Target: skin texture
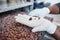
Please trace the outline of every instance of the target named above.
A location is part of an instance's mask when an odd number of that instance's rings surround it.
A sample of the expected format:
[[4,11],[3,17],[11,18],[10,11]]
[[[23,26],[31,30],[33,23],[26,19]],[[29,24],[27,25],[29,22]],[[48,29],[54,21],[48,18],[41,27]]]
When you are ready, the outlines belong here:
[[57,40],[60,40],[60,28],[57,27],[57,28],[54,34],[53,33],[53,37]]
[[[58,14],[59,12],[59,7],[56,5],[52,5],[54,6],[50,6],[48,7],[51,12],[49,13],[52,14]],[[57,40],[60,40],[60,28],[57,27],[57,28],[54,34],[53,33],[53,37]]]
[[59,12],[59,7],[56,5],[51,6],[47,7],[49,8],[51,12],[49,13],[54,14],[58,14]]

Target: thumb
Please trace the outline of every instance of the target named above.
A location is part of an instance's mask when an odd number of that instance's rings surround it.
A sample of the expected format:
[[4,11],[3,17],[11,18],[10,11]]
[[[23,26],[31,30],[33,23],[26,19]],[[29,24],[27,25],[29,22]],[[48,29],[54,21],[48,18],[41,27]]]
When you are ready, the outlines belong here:
[[46,31],[44,27],[42,26],[38,27],[36,27],[32,29],[32,32],[44,31]]

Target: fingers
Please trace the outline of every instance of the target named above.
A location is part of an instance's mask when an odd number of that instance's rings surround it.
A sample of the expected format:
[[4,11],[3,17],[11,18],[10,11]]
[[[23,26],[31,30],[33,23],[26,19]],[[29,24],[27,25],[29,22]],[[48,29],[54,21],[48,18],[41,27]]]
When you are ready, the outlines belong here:
[[44,31],[46,31],[46,29],[42,26],[38,26],[40,27],[36,27],[32,29],[32,32]]
[[17,16],[22,17],[23,15],[22,14],[18,14]]
[[16,21],[22,23],[22,24],[26,21],[27,21],[25,18],[16,16]]
[[28,15],[23,14],[25,15],[19,14],[17,15],[20,17],[22,17],[28,19],[31,17],[33,17]]
[[19,15],[15,16],[16,19],[24,16],[20,15],[22,14],[17,14]]
[[19,14],[18,16],[15,16],[16,20],[16,22],[18,22],[22,24],[26,25],[30,27],[34,27],[40,25],[40,20],[39,22],[40,18],[36,17],[32,17],[28,15],[23,15]]
[[17,22],[24,24],[25,24],[25,23],[27,20],[27,18],[24,18],[26,17],[21,14],[18,14],[18,16],[15,16],[16,23]]
[[18,14],[18,16],[15,16],[16,20],[15,18],[16,22],[18,22],[22,24],[26,25],[30,27],[32,27],[32,25],[33,25],[31,21],[29,21],[29,20],[31,16],[25,15]]

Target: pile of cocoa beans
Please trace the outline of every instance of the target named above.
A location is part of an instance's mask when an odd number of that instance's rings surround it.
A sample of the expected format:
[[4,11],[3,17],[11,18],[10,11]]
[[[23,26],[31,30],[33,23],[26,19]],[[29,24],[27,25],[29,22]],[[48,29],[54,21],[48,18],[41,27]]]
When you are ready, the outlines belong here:
[[[33,29],[29,27],[20,23],[16,22],[14,16],[18,14],[17,13],[15,14],[11,13],[13,14],[1,14],[0,21],[0,40],[41,40],[44,34],[44,32],[39,32],[33,33],[31,30]],[[20,14],[21,14],[21,13],[20,12]]]

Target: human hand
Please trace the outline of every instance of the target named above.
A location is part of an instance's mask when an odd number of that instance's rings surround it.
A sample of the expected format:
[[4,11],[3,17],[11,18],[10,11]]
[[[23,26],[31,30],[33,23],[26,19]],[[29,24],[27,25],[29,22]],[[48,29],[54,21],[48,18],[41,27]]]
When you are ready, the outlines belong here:
[[41,18],[45,17],[46,15],[50,13],[50,10],[49,9],[45,7],[46,8],[36,9],[34,10],[29,13],[29,15],[33,16],[37,16]]
[[55,30],[56,30],[57,26],[49,21],[43,18],[30,16],[26,15],[24,15],[18,14],[20,15],[16,16],[15,15],[16,21],[20,23],[28,26],[33,28],[32,31],[33,32],[42,31],[46,31],[51,34],[54,34]]

